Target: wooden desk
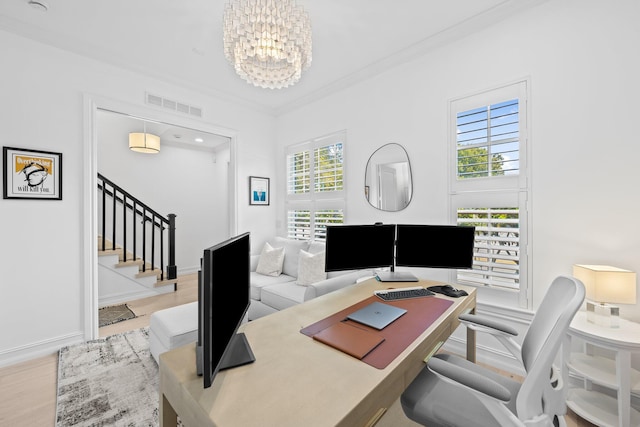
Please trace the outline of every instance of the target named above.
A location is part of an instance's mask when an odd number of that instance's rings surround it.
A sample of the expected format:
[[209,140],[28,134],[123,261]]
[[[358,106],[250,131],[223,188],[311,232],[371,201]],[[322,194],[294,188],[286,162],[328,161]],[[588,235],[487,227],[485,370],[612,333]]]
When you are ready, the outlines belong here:
[[[377,369],[300,333],[300,329],[371,296],[374,290],[388,288],[390,284],[371,279],[256,320],[242,326],[256,358],[255,363],[219,372],[211,388],[203,389],[203,378],[197,376],[195,370],[195,343],[161,354],[160,359],[160,415],[162,427],[176,426],[176,413],[187,427],[216,426],[349,426],[373,425],[399,396],[424,366],[424,358],[438,348],[446,340],[459,324],[457,318],[460,313],[475,310],[476,296],[474,288],[465,288],[470,296],[456,299],[449,309],[392,362],[384,370]],[[471,330],[468,334],[467,357],[475,361],[475,335]],[[420,286],[432,286],[435,282],[421,281]],[[410,286],[398,283],[396,287]]]

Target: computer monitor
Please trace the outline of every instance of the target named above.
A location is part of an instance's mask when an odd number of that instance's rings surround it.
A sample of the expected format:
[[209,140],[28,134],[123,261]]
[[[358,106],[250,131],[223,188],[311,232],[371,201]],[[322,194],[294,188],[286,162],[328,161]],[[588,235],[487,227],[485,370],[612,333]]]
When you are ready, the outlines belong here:
[[373,225],[344,225],[326,226],[326,239],[325,272],[369,268],[393,267],[394,259],[395,225],[389,224],[377,224]]
[[397,224],[396,251],[396,266],[435,268],[466,269],[472,268],[473,260],[475,233],[475,227],[469,226],[441,225],[413,225]]
[[204,250],[200,277],[199,312],[199,336],[197,360],[197,371],[203,375],[204,388],[210,387],[218,371],[253,362],[255,358],[244,333],[236,333],[245,315],[250,303],[250,244],[249,233],[243,233]]

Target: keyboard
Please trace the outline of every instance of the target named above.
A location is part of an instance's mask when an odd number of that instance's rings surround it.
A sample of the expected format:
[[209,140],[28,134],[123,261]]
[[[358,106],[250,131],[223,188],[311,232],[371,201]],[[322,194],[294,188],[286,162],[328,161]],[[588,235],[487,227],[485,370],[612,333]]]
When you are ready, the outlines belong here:
[[385,301],[389,301],[412,298],[426,297],[435,295],[435,293],[425,288],[421,287],[410,287],[406,288],[401,288],[384,290],[380,290],[374,291],[375,295]]

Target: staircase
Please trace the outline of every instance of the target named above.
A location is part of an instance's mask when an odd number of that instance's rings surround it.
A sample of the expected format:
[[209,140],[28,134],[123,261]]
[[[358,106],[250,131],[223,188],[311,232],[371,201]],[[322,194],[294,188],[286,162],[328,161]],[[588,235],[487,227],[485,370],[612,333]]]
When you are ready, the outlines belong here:
[[99,220],[98,253],[99,307],[175,291],[177,286],[177,268],[175,264],[175,215],[162,216],[110,180],[98,173],[99,207],[100,211]]
[[[123,248],[116,245],[115,249],[108,249],[102,250],[102,237],[98,236],[99,292],[99,307],[117,304],[136,299],[168,293],[175,291],[177,286],[177,279],[162,279],[163,273],[160,269],[154,268],[147,262],[143,269],[144,262],[141,258],[133,259],[132,253],[128,252],[125,258]],[[113,247],[112,242],[107,240],[104,245],[109,248]]]

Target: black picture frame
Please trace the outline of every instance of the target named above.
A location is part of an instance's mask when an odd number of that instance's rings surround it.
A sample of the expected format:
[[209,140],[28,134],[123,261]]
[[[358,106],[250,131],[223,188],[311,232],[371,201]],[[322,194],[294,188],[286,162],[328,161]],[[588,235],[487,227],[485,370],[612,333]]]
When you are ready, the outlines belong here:
[[249,176],[249,205],[268,206],[270,203],[270,179],[266,177]]
[[62,200],[62,153],[12,147],[3,147],[3,199],[50,200]]

